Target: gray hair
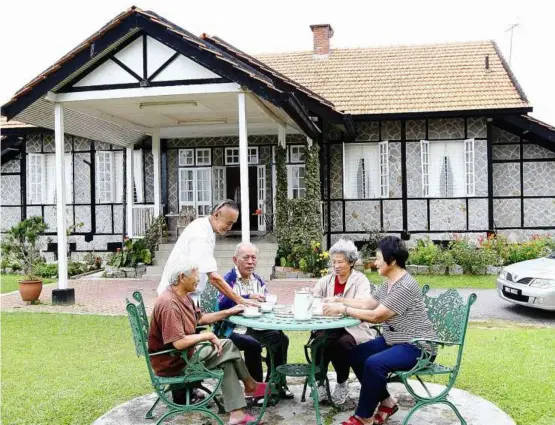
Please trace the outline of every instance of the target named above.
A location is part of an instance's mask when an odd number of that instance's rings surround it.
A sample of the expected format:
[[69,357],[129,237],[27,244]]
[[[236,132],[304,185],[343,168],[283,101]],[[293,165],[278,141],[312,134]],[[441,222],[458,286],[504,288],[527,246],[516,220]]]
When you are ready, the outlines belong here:
[[242,248],[251,247],[255,249],[257,257],[259,254],[259,249],[253,243],[249,242],[241,242],[237,244],[235,249],[234,256],[237,257]]
[[182,273],[186,276],[190,276],[195,270],[198,270],[198,265],[194,262],[185,258],[184,260],[180,261],[178,265],[173,268],[169,276],[169,284],[175,287],[178,283],[180,274]]
[[349,240],[340,239],[330,248],[329,253],[330,257],[335,254],[343,254],[349,263],[355,263],[359,257],[358,251],[356,247],[353,242]]

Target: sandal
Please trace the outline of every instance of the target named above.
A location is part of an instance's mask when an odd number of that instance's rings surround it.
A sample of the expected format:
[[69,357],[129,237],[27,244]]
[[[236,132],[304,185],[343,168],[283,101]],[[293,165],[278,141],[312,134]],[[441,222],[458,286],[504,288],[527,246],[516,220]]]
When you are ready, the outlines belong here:
[[257,383],[257,385],[256,389],[252,392],[245,392],[245,397],[256,398],[260,398],[265,396],[267,385],[266,383]]
[[[387,419],[399,410],[399,406],[397,404],[392,407],[392,408],[380,405],[378,408],[377,412],[374,416],[374,425],[380,425],[384,424]],[[384,413],[387,415],[384,417],[378,413]]]
[[348,420],[341,423],[341,425],[365,425],[364,423],[354,416],[350,416]]
[[[257,418],[247,413],[245,413],[245,414],[242,419],[241,419],[237,422],[232,422],[231,419],[228,423],[228,425],[245,425],[249,423],[249,422],[253,422],[256,421]],[[261,424],[263,424],[263,422],[258,423]]]

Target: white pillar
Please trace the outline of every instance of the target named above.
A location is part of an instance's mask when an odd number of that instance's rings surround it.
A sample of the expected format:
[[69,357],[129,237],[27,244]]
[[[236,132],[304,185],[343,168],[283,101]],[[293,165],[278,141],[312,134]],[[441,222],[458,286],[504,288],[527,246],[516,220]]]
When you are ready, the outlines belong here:
[[68,289],[68,263],[67,254],[66,213],[65,166],[65,147],[64,124],[63,108],[61,104],[55,103],[55,154],[56,172],[57,224],[58,264],[58,289]]
[[250,242],[250,219],[249,196],[248,173],[248,150],[246,114],[246,108],[245,93],[239,93],[238,98],[239,137],[239,150],[240,172],[241,202],[241,224],[242,242]]
[[286,148],[286,127],[283,125],[278,125],[278,147],[280,147],[284,149]]
[[152,152],[154,164],[153,169],[154,191],[154,218],[158,217],[161,213],[161,180],[160,147],[160,132],[158,128],[153,129],[152,136]]
[[126,179],[127,213],[127,236],[132,239],[133,236],[133,214],[134,194],[134,190],[133,171],[134,151],[133,146],[127,148],[126,155],[127,153],[126,172]]

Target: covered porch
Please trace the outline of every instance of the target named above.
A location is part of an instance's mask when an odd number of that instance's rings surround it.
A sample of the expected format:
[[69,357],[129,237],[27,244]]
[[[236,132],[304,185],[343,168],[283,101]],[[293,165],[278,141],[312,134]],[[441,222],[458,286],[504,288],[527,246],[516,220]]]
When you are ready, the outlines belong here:
[[[251,231],[265,231],[264,215],[253,217],[253,212],[268,209],[268,191],[271,168],[257,162],[260,150],[248,142],[250,137],[265,138],[265,155],[270,145],[286,147],[286,136],[296,135],[303,143],[320,138],[321,130],[315,122],[317,114],[325,111],[342,125],[341,116],[329,103],[276,73],[219,39],[206,36],[198,38],[153,13],[132,8],[117,17],[22,89],[2,109],[2,114],[21,122],[53,130],[55,134],[55,165],[57,238],[59,269],[59,302],[72,301],[67,282],[66,186],[65,135],[69,134],[122,147],[125,151],[119,163],[108,154],[90,167],[99,174],[117,171],[125,183],[122,195],[125,234],[129,237],[141,236],[153,218],[163,214],[179,213],[183,208],[192,209],[197,217],[209,214],[212,204],[229,197],[238,201],[241,210],[240,229],[242,240],[249,240]],[[148,204],[137,195],[136,162],[143,160],[136,147],[151,145],[153,164],[153,203]],[[208,137],[226,141],[223,165],[213,165],[214,145],[206,149]],[[110,192],[115,179],[99,178],[95,191]],[[175,140],[195,140],[195,146],[182,148]],[[163,190],[176,201],[170,209],[170,199],[163,199]],[[168,180],[168,173],[178,172],[177,182]],[[163,161],[171,155],[174,161]]]

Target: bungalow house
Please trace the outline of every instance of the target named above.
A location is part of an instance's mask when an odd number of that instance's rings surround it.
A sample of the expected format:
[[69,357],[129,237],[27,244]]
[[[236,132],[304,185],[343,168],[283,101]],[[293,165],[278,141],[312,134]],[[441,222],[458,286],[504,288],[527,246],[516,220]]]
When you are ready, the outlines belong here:
[[[531,105],[494,42],[481,42],[352,49],[330,49],[331,25],[313,25],[314,51],[251,56],[221,39],[204,34],[198,37],[154,13],[133,7],[119,15],[16,93],[2,108],[1,225],[3,231],[28,216],[41,215],[49,225],[52,252],[65,243],[65,231],[60,225],[82,223],[69,237],[75,255],[86,251],[109,252],[121,245],[122,235],[141,235],[150,217],[177,212],[186,206],[203,217],[218,200],[231,197],[241,203],[241,218],[236,229],[247,240],[251,232],[264,231],[276,203],[275,149],[286,149],[288,197],[305,197],[305,149],[315,144],[319,146],[322,225],[328,245],[343,236],[362,241],[370,230],[378,229],[412,240],[427,236],[437,240],[449,240],[454,232],[477,237],[496,232],[518,238],[555,231],[555,128],[529,116]],[[175,219],[169,218],[170,231],[175,228]],[[257,208],[264,212],[263,216],[252,215]]]

